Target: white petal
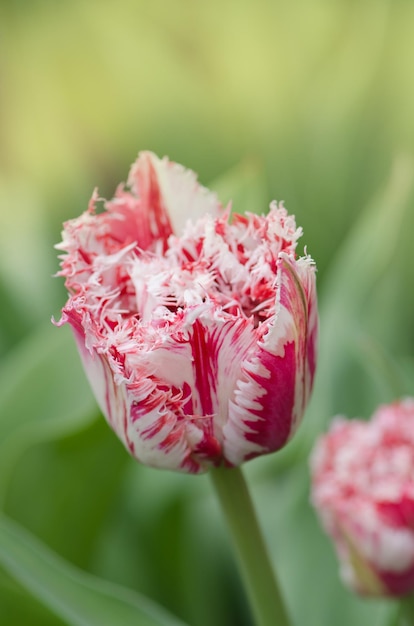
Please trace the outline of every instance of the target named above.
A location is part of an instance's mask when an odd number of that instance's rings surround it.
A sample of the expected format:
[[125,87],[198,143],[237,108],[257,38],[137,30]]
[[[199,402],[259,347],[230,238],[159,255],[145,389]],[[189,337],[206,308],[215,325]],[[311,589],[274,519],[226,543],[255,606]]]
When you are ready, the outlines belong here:
[[133,191],[140,196],[142,192],[142,182],[144,173],[151,169],[155,174],[156,180],[165,210],[170,218],[174,232],[178,234],[182,232],[187,220],[195,221],[207,213],[216,216],[221,213],[222,208],[215,194],[198,183],[196,173],[176,163],[170,161],[165,157],[161,159],[151,152],[141,152],[129,175],[128,183]]

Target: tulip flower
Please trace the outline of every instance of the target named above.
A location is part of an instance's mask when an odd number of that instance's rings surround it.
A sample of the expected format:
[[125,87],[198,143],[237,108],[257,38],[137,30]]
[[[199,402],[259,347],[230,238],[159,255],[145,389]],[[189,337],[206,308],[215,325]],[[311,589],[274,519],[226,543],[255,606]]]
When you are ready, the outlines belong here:
[[70,323],[89,381],[105,418],[132,455],[142,463],[161,468],[197,473],[218,465],[236,466],[256,456],[272,452],[285,445],[299,425],[311,391],[314,373],[317,320],[314,264],[309,256],[297,257],[295,250],[301,231],[283,207],[273,203],[267,215],[230,213],[230,208],[223,209],[215,195],[198,184],[194,173],[149,152],[142,152],[130,171],[127,187],[119,186],[112,201],[101,201],[95,191],[86,213],[64,224],[60,273],[70,294],[59,324]]
[[403,596],[414,592],[414,398],[405,400],[380,407],[369,422],[336,418],[329,432],[318,440],[311,458],[312,488],[312,500],[327,532],[333,539],[341,565],[341,574],[344,581],[359,593],[369,595]]

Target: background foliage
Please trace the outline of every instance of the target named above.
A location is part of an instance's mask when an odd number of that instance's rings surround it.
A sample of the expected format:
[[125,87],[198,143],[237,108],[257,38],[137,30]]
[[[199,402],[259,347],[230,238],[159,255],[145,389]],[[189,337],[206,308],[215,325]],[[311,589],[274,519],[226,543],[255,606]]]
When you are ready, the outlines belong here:
[[321,532],[309,504],[307,457],[313,441],[335,412],[368,417],[377,404],[414,391],[414,289],[413,204],[414,84],[412,77],[414,4],[405,0],[300,0],[294,3],[266,0],[193,1],[63,0],[6,1],[0,6],[0,500],[0,624],[40,626],[123,624],[139,625],[247,626],[251,623],[222,522],[207,477],[191,477],[159,472],[134,464],[108,429],[90,394],[67,328],[56,330],[49,322],[66,300],[62,283],[51,278],[58,268],[53,244],[59,241],[62,221],[83,212],[94,187],[109,198],[140,149],[150,149],[198,171],[202,183],[214,185],[224,203],[233,196],[235,210],[264,211],[272,198],[283,200],[305,230],[303,242],[318,263],[321,322],[320,361],[314,396],[300,433],[284,452],[245,466],[264,529],[296,626],[386,624],[393,607],[385,602],[361,601],[342,588],[331,546]]

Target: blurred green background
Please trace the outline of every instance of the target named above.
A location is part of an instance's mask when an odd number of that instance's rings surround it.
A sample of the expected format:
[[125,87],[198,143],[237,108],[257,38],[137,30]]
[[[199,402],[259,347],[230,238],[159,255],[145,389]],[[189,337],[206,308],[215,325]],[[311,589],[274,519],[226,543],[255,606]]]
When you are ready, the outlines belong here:
[[[233,197],[235,210],[265,211],[271,199],[283,200],[305,231],[302,241],[318,264],[321,322],[320,361],[314,396],[299,436],[281,453],[245,466],[262,523],[296,626],[386,624],[394,607],[387,603],[357,600],[340,585],[332,549],[320,530],[309,504],[307,457],[315,437],[336,412],[368,417],[377,404],[414,391],[414,219],[413,164],[414,130],[414,4],[407,0],[218,1],[180,0],[175,2],[112,0],[3,0],[0,9],[0,492],[2,511],[0,535],[0,624],[33,626],[179,623],[130,589],[147,596],[191,626],[249,626],[251,622],[225,531],[207,477],[186,477],[140,467],[127,456],[100,416],[86,384],[68,329],[55,329],[49,321],[52,314],[57,317],[66,297],[61,280],[51,278],[59,268],[53,244],[60,240],[61,222],[84,211],[94,187],[109,198],[140,150],[150,149],[197,171],[202,184],[214,186],[224,203]],[[81,569],[98,576],[90,580]]]

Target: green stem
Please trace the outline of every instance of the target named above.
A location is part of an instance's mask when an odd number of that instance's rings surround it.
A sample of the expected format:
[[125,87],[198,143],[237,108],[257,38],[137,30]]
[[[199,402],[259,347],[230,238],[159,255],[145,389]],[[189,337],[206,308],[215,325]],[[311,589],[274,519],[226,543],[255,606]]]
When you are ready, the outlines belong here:
[[232,536],[245,586],[249,597],[256,626],[289,626],[290,624],[275,575],[267,552],[243,474],[239,468],[215,468],[210,471],[210,475]]
[[400,609],[398,615],[398,626],[414,626],[414,595],[409,595],[402,599],[400,603]]

